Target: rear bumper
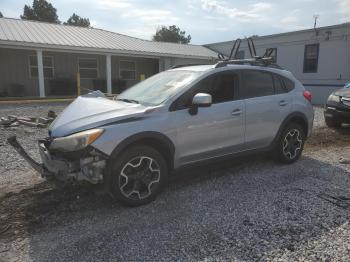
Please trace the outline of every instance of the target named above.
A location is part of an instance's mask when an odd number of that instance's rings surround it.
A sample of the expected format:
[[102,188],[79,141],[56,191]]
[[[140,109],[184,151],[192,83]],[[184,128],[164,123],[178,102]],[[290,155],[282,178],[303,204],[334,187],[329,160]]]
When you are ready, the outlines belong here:
[[336,107],[332,105],[328,105],[328,103],[325,108],[324,113],[325,118],[329,118],[334,120],[338,122],[345,123],[350,123],[350,108],[348,109]]
[[28,155],[21,145],[17,142],[16,136],[12,136],[7,139],[8,143],[28,162],[33,169],[40,173],[42,177],[49,179],[55,179],[64,182],[77,182],[86,181],[95,184],[101,183],[103,180],[103,175],[106,164],[106,158],[98,152],[91,150],[91,152],[87,153],[76,159],[66,159],[52,155],[46,146],[46,140],[39,140],[38,143],[39,151],[42,163],[36,162],[33,158]]

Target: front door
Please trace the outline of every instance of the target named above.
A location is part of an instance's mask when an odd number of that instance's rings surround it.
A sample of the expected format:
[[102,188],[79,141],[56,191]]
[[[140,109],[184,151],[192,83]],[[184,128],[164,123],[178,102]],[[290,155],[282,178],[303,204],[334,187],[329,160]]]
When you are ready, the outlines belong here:
[[[244,143],[244,113],[245,109],[243,100],[235,100],[237,96],[239,78],[237,74],[231,71],[228,71],[212,75],[203,80],[182,96],[179,100],[180,101],[178,109],[173,112],[170,116],[175,118],[176,123],[180,123],[177,128],[177,143],[176,154],[179,161],[178,165],[182,165],[235,152],[240,151]],[[209,93],[212,97],[212,105],[209,107],[202,107],[198,108],[198,113],[194,115],[189,114],[188,109],[193,97],[196,93]]]

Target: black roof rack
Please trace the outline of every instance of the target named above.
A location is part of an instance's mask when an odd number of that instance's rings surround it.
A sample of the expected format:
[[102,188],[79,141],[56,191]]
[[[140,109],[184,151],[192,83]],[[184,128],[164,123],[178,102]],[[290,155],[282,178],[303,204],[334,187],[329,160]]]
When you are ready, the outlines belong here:
[[253,39],[250,37],[251,38],[246,38],[251,58],[247,59],[237,59],[237,55],[240,47],[241,41],[241,39],[239,39],[235,40],[230,53],[230,55],[226,60],[224,55],[220,53],[218,55],[219,60],[217,64],[216,63],[215,68],[218,68],[226,66],[232,64],[249,65],[258,66],[262,66],[274,68],[279,69],[284,69],[277,64],[276,64],[273,57],[271,57],[273,50],[272,48],[266,50],[266,51],[263,56],[258,56],[256,52],[256,50]]
[[239,65],[243,65],[262,66],[269,67],[279,69],[283,69],[282,67],[275,63],[273,63],[273,58],[269,57],[265,58],[259,57],[255,57],[257,58],[245,59],[239,59],[229,60],[219,61],[215,66],[215,68],[226,67],[224,66],[231,65],[235,65],[233,64]]
[[[242,41],[240,38],[236,39],[233,44],[229,57],[227,58],[221,53],[218,54],[219,61],[214,65],[214,68],[224,67],[228,65],[243,65],[262,66],[274,68],[279,69],[283,69],[282,67],[275,63],[274,58],[271,56],[274,50],[273,48],[266,49],[265,53],[261,56],[258,56],[256,50],[253,38],[249,37],[251,38],[246,38],[251,58],[245,59],[237,59],[238,52]],[[172,66],[171,69],[179,68],[183,67],[201,65],[208,65],[206,64],[195,64],[188,64],[176,65]]]

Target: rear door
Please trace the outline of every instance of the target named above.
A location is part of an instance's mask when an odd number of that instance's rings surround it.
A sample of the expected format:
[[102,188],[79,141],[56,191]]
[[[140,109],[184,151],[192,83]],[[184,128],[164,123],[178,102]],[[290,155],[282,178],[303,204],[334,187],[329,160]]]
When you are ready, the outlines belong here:
[[292,109],[292,106],[293,102],[292,97],[288,92],[292,91],[294,88],[294,82],[288,79],[277,74],[272,74],[274,80],[274,84],[275,98],[278,104],[279,108],[278,113],[279,111],[279,118],[282,124],[282,122],[290,113]]
[[[250,149],[261,148],[269,146],[275,137],[282,122],[290,111],[291,107],[291,101],[288,95],[284,92],[282,92],[283,88],[282,84],[279,78],[272,73],[260,70],[242,70],[242,75],[243,83],[241,87],[240,93],[245,100],[246,112],[246,149]],[[279,92],[278,89],[282,89]]]
[[[177,131],[177,144],[176,153],[179,160],[179,165],[183,165],[188,163],[219,156],[242,150],[244,143],[244,101],[236,99],[238,95],[238,90],[239,74],[231,71],[226,71],[209,76],[200,82],[189,91],[179,98],[171,115],[178,124]],[[199,107],[197,115],[191,115],[188,110],[193,97],[196,93],[209,93],[212,97],[212,105],[209,107]]]

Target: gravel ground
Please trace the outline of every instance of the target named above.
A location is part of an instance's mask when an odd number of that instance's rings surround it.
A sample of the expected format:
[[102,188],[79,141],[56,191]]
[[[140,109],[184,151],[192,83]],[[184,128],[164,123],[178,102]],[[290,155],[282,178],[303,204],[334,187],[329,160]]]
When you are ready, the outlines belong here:
[[[293,165],[278,165],[264,155],[232,160],[189,170],[173,177],[164,192],[151,204],[136,208],[124,208],[105,196],[96,195],[87,187],[53,188],[29,168],[4,141],[10,133],[16,132],[21,142],[25,142],[26,148],[37,157],[35,140],[46,135],[46,131],[29,128],[19,128],[15,130],[1,129],[0,148],[0,211],[0,261],[212,261],[350,261],[350,227],[349,223],[350,195],[350,165],[338,163],[341,157],[350,158],[350,131],[348,126],[336,131],[325,127],[321,108],[315,108],[315,130],[307,143],[302,159]],[[0,105],[0,115],[17,114],[44,116],[50,108],[59,113],[66,104],[48,105],[12,107]]]
[[[8,145],[5,139],[11,135],[16,134],[23,147],[33,156],[39,161],[39,154],[37,150],[36,141],[39,139],[47,136],[47,129],[35,128],[21,126],[13,128],[4,128],[0,126],[0,147],[1,151],[0,160],[0,195],[8,192],[9,190],[25,188],[28,186],[27,182],[33,180],[38,181],[38,176],[17,153]],[[51,104],[44,104],[30,105],[26,104],[13,106],[4,105],[0,105],[0,117],[6,117],[9,115],[13,115],[25,117],[35,116],[46,117],[48,110],[52,110],[59,114],[68,104],[66,103],[53,103]]]

